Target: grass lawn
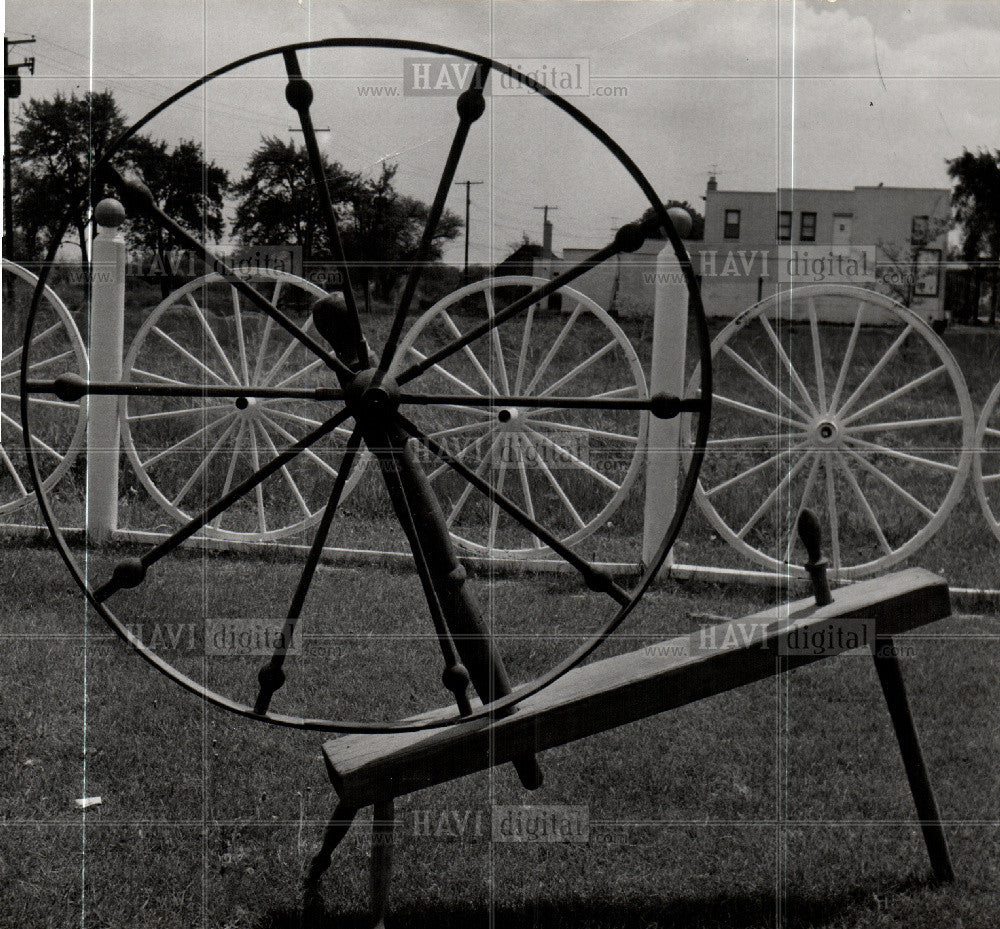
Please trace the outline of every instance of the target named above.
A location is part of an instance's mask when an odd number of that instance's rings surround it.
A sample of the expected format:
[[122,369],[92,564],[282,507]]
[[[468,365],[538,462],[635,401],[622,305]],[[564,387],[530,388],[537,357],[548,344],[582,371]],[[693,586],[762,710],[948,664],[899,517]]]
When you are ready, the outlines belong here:
[[[506,768],[407,796],[397,804],[397,863],[389,919],[392,926],[658,926],[989,927],[1000,909],[1000,731],[993,723],[1000,700],[997,616],[958,616],[904,637],[903,667],[959,878],[953,886],[934,887],[906,783],[871,661],[853,653],[542,755],[545,787],[527,795]],[[305,915],[298,910],[300,875],[315,849],[335,799],[320,759],[320,735],[273,729],[207,707],[146,667],[91,616],[86,625],[78,593],[50,548],[8,544],[0,550],[3,701],[0,710],[0,925],[15,927],[277,927],[367,925],[367,836],[363,819],[340,848],[322,886],[323,904]],[[398,713],[443,702],[436,680],[441,661],[424,619],[405,608],[418,593],[408,572],[359,567],[323,570],[307,608],[303,654],[291,661],[281,707]],[[130,605],[146,641],[160,635],[164,654],[181,667],[246,700],[260,658],[205,657],[203,619],[272,614],[268,605],[284,603],[294,567],[276,559],[256,561],[189,554]],[[525,679],[568,648],[606,608],[570,578],[476,578],[515,678]],[[612,648],[623,651],[763,607],[776,592],[693,585],[666,585],[650,594]],[[591,826],[587,842],[513,843],[490,841],[494,807],[524,803],[584,807]],[[74,799],[99,795],[103,802],[81,814]]]

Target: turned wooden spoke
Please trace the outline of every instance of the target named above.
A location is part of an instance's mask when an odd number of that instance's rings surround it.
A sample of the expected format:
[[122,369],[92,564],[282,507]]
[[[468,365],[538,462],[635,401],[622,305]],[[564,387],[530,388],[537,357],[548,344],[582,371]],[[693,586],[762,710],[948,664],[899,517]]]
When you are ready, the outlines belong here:
[[156,453],[149,458],[141,461],[142,468],[148,468],[177,451],[190,445],[203,435],[216,428],[222,426],[237,415],[233,410],[227,414],[217,417],[183,439]]
[[[362,357],[360,319],[353,291],[350,274],[325,171],[310,112],[313,95],[312,87],[303,76],[296,51],[291,49],[282,52],[288,80],[285,91],[286,100],[298,115],[312,175],[313,190],[317,196],[329,243],[340,277],[340,289],[344,299],[356,357]],[[346,365],[338,369],[338,374],[350,376]]]
[[282,668],[288,649],[292,644],[296,626],[306,600],[348,478],[357,457],[361,442],[361,429],[356,427],[347,443],[328,501],[321,517],[288,611],[279,642],[269,661],[258,673],[259,689],[253,710],[260,715],[266,713],[274,692],[283,685],[285,677]]
[[[147,569],[173,551],[202,528],[228,509],[241,498],[255,489],[282,467],[349,418],[350,412],[343,410],[306,435],[241,483],[169,536],[162,542],[145,553],[138,561],[140,567],[135,570],[141,575],[137,583],[141,583]],[[93,592],[97,601],[101,602],[126,585],[120,576],[116,575]]]
[[468,482],[536,537],[542,540],[557,554],[579,571],[590,588],[605,593],[621,604],[629,602],[629,595],[609,576],[595,568],[533,519],[512,501],[479,476],[404,417],[398,416],[399,424],[438,458],[449,465]]
[[481,116],[485,109],[483,89],[490,68],[480,62],[475,67],[468,87],[459,97],[457,103],[459,122],[455,132],[412,266],[405,283],[397,310],[384,346],[378,369],[382,373],[388,371],[396,351],[424,266],[428,260],[448,194],[454,183],[454,177],[472,124]]
[[910,381],[906,384],[873,402],[843,419],[845,425],[853,423],[854,421],[899,398],[908,392],[930,381],[942,373],[946,373],[947,369],[945,365],[941,365]]
[[776,333],[765,315],[760,315],[758,319],[768,336],[778,356],[786,370],[792,382],[806,403],[810,411],[815,415],[819,412],[810,393],[803,382]]

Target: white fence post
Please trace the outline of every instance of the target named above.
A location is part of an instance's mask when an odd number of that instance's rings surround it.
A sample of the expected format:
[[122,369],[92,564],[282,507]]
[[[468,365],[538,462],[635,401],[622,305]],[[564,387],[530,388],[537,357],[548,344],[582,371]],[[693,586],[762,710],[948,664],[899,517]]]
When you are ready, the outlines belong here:
[[[97,204],[94,215],[99,228],[92,244],[92,283],[89,328],[89,377],[95,381],[117,381],[121,379],[123,351],[126,245],[120,228],[125,219],[125,210],[118,201],[108,198]],[[117,528],[120,439],[117,397],[87,395],[87,449],[86,526],[90,538],[97,543],[106,543]]]
[[[667,244],[657,257],[656,268],[650,386],[650,395],[661,393],[677,397],[684,396],[689,293],[682,270],[671,245]],[[647,461],[642,553],[643,563],[649,566],[661,544],[675,512],[680,466],[680,418],[662,419],[646,414],[648,421],[647,444]],[[674,207],[669,212],[680,235],[686,235],[691,227],[691,219],[685,210]],[[671,550],[663,567],[668,569],[674,562],[674,554]]]

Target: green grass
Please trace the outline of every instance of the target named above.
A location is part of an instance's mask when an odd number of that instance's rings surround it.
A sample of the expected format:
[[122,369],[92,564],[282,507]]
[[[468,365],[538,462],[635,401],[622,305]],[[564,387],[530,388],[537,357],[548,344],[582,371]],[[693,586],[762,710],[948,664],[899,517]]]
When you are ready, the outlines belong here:
[[[959,877],[954,886],[934,887],[872,663],[853,653],[544,754],[545,787],[526,796],[509,769],[491,771],[403,798],[397,806],[397,849],[391,926],[562,926],[837,927],[990,926],[1000,903],[1000,819],[997,655],[996,617],[956,617],[902,638],[905,676]],[[21,927],[277,927],[365,925],[367,885],[364,817],[338,851],[317,909],[300,912],[298,883],[335,801],[319,756],[320,736],[259,726],[206,706],[157,675],[90,617],[86,643],[79,595],[49,548],[7,546],[0,550],[4,700],[0,714],[0,924]],[[323,570],[306,611],[306,653],[289,661],[290,681],[279,706],[343,709],[342,696],[360,689],[350,704],[375,713],[443,703],[436,681],[440,660],[423,619],[404,608],[418,593],[408,572],[360,568]],[[165,656],[239,696],[249,694],[259,658],[205,658],[200,633],[205,616],[269,615],[282,602],[295,567],[277,558],[259,561],[191,554],[180,559],[132,604],[146,640],[179,632]],[[583,632],[599,601],[566,578],[523,580],[482,577],[474,581],[518,679],[547,665]],[[777,591],[667,585],[651,593],[611,650],[630,649],[771,603]],[[514,844],[490,842],[492,806],[526,803],[585,806],[592,826],[587,843]],[[85,795],[104,798],[83,820],[72,800]],[[469,814],[465,833],[453,825]]]

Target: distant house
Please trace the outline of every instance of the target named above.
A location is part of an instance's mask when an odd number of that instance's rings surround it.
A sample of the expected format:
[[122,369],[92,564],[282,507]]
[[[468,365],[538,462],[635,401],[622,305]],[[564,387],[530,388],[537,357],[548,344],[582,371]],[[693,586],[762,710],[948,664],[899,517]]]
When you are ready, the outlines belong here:
[[[936,320],[943,316],[943,261],[950,215],[950,190],[934,188],[862,187],[840,190],[783,188],[773,192],[720,190],[713,176],[706,190],[704,240],[686,241],[708,316],[731,318],[765,297],[801,284],[840,283],[875,288],[904,303],[925,319]],[[611,312],[623,316],[651,315],[654,303],[657,258],[667,243],[651,239],[634,253],[623,254],[582,275],[572,284]],[[562,259],[541,259],[535,262],[535,271],[549,277],[574,265],[605,243],[598,243],[591,249],[565,249]]]
[[857,186],[851,189],[782,188],[774,192],[720,190],[714,177],[709,180],[705,200],[705,238],[692,253],[695,273],[701,280],[703,302],[709,315],[731,317],[766,296],[800,285],[822,283],[852,284],[880,290],[931,321],[941,316],[943,297],[942,267],[950,218],[950,190],[943,188],[918,188]]
[[558,260],[558,257],[553,252],[534,242],[524,242],[503,261],[496,265],[493,276],[528,275],[533,275],[537,266],[547,261]]
[[[512,276],[538,276],[548,278],[553,276],[552,270],[561,260],[551,249],[532,242],[524,242],[503,261],[496,265],[493,273],[493,277]],[[519,289],[512,288],[508,297],[511,301],[522,295]],[[557,309],[561,302],[557,297],[547,305],[553,309]]]

